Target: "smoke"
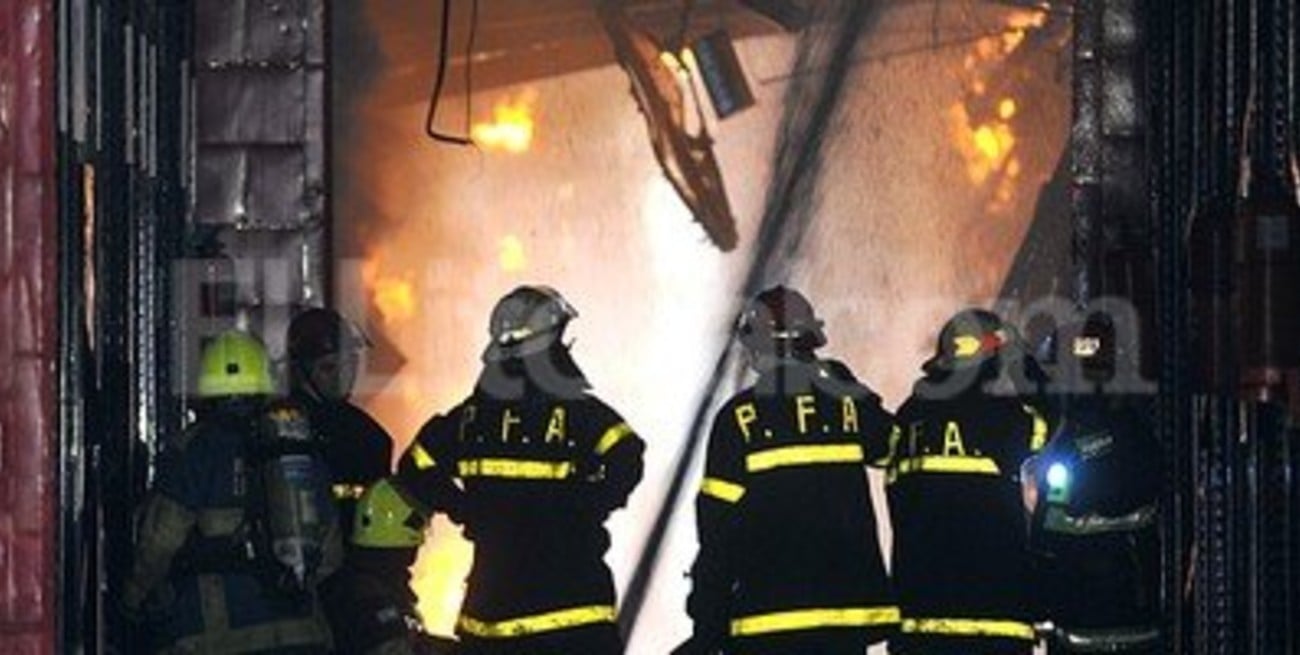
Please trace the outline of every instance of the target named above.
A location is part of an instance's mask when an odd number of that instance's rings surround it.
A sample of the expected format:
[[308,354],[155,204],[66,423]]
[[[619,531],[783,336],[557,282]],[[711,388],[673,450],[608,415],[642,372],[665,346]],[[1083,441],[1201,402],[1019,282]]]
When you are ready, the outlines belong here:
[[861,36],[878,20],[880,13],[875,3],[868,0],[837,0],[817,4],[814,23],[801,38],[793,68],[796,72],[785,93],[773,168],[756,245],[745,287],[746,297],[769,284],[787,279],[816,210],[818,184],[825,161],[824,147],[829,136],[833,135],[847,80]]

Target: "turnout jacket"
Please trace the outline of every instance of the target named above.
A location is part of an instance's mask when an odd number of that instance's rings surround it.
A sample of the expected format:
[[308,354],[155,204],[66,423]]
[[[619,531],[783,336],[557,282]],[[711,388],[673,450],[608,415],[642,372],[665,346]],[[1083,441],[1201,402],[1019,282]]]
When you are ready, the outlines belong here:
[[[385,587],[380,608],[401,607],[412,613],[417,600],[407,585],[390,585],[371,584],[369,576],[361,575],[377,559],[384,573],[401,566],[403,571],[415,557],[415,553],[375,553],[354,547],[351,541],[358,501],[367,488],[390,474],[392,465],[392,440],[386,431],[371,417],[349,401],[321,399],[298,387],[290,395],[306,412],[314,430],[322,438],[322,452],[331,474],[331,488],[347,553],[343,568],[322,583],[319,592],[321,601],[334,633],[336,649],[341,653],[363,653],[369,644],[389,638],[389,632],[406,628],[397,621],[379,623],[373,607],[373,587]],[[395,558],[399,564],[389,564]]]
[[[146,613],[157,647],[171,647],[183,652],[236,653],[298,648],[327,650],[331,635],[314,598],[290,598],[269,587],[267,580],[231,556],[228,560],[210,556],[232,542],[244,522],[251,475],[255,475],[245,447],[262,401],[217,404],[205,410],[199,420],[182,433],[167,440],[157,459],[157,477],[140,510],[139,534],[131,574],[125,583],[122,600],[127,609]],[[326,542],[319,574],[322,578],[338,568],[344,555],[337,529]]]
[[898,410],[887,476],[887,491],[894,536],[892,566],[902,612],[898,652],[1027,652],[1036,639],[1031,623],[1037,617],[1030,598],[1031,577],[1024,514],[1018,478],[1020,467],[1048,438],[1048,424],[1040,412],[1014,395],[995,395],[985,391],[988,373],[958,385],[941,373],[932,373],[917,384],[912,395]]
[[831,630],[876,641],[897,624],[898,614],[877,540],[876,522],[864,464],[885,456],[892,420],[875,394],[857,382],[842,364],[824,361],[786,361],[761,374],[755,385],[738,393],[718,410],[712,426],[703,480],[697,500],[699,552],[692,571],[693,588],[687,607],[695,622],[695,640],[710,643]]
[[463,526],[466,536],[475,543],[475,554],[457,632],[464,638],[509,639],[586,626],[608,626],[615,621],[615,592],[611,573],[602,559],[611,542],[603,524],[612,511],[622,506],[642,475],[643,442],[618,413],[595,396],[570,361],[565,375],[548,377],[542,384],[518,369],[518,361],[488,366],[473,394],[447,413],[428,421],[398,464],[397,485],[422,512],[441,510]]
[[1158,501],[1161,488],[1161,452],[1149,420],[1150,399],[1093,395],[1069,399],[1063,425],[1027,470],[1037,491],[1031,533],[1047,610],[1059,633],[1060,646],[1067,652],[1094,650],[1102,644],[1115,651],[1148,646],[1159,638],[1159,580]]
[[332,490],[338,509],[345,543],[350,543],[357,501],[366,488],[390,474],[392,463],[392,440],[384,428],[366,413],[348,401],[333,401],[316,399],[301,391],[297,391],[290,397],[306,411],[314,429],[324,442],[323,454],[332,474]]

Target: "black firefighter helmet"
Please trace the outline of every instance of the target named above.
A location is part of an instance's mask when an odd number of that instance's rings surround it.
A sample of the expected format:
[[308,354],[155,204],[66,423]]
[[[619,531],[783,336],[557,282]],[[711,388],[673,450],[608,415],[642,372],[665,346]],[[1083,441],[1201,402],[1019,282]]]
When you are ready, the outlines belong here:
[[760,292],[752,298],[741,315],[737,327],[737,335],[742,345],[752,353],[782,357],[789,356],[810,356],[814,351],[828,343],[823,330],[823,321],[817,317],[811,303],[799,292],[783,285],[777,285]]
[[1005,323],[996,313],[978,308],[968,308],[957,313],[947,321],[941,330],[937,340],[935,354],[921,366],[926,372],[959,370],[982,364],[998,354],[1012,341],[1012,335]]
[[370,347],[370,341],[357,325],[332,309],[315,307],[304,310],[293,317],[287,332],[286,343],[287,354],[291,361],[301,364],[313,361],[327,355],[360,351]]
[[486,362],[496,362],[545,352],[561,339],[567,324],[579,314],[568,301],[555,289],[542,285],[525,285],[516,288],[501,298],[493,308],[489,323],[490,342],[481,358]]

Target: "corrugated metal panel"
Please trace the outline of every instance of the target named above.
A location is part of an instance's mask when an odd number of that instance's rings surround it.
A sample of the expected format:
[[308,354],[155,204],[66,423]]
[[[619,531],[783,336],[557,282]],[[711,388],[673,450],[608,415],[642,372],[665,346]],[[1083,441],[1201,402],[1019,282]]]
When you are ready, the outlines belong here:
[[[323,303],[328,293],[328,168],[326,142],[328,115],[327,9],[325,0],[197,0],[191,5],[194,17],[194,110],[192,206],[188,216],[193,227],[216,236],[217,254],[233,261],[232,276],[224,281],[237,289],[237,314],[278,353],[280,339],[294,308]],[[208,325],[204,324],[186,336],[188,354],[193,354]],[[203,282],[202,278],[182,278],[181,288],[191,288]]]
[[55,211],[53,129],[54,72],[52,3],[47,0],[9,0],[0,4],[0,652],[21,655],[53,653],[55,621],[54,572],[55,535],[53,462],[54,431],[55,279]]
[[[194,218],[199,223],[258,230],[302,230],[323,220],[324,204],[323,151],[324,61],[319,43],[323,40],[323,3],[318,0],[201,0],[195,4],[196,116],[197,173]],[[259,256],[278,256],[283,253],[255,253]]]

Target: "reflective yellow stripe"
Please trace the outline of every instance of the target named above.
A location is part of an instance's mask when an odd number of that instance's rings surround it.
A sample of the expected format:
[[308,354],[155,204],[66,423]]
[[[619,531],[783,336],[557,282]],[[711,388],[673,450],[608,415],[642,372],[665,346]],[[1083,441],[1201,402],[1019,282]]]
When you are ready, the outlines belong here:
[[1041,413],[1034,407],[1028,405],[1024,405],[1024,411],[1031,416],[1033,424],[1030,449],[1035,452],[1043,448],[1046,444],[1048,437],[1048,425],[1046,420]]
[[625,423],[619,423],[606,431],[599,440],[595,448],[595,453],[602,456],[608,452],[623,439],[633,433],[632,429]]
[[715,498],[722,501],[734,504],[742,498],[746,491],[744,486],[721,479],[717,478],[705,478],[702,483],[700,489],[701,494]]
[[573,464],[569,462],[562,462],[508,459],[480,459],[461,461],[458,467],[460,477],[487,477],[502,478],[560,480],[568,478],[573,472]]
[[604,604],[561,610],[502,621],[486,622],[462,614],[458,621],[458,630],[463,633],[484,638],[504,638],[517,637],[599,623],[612,623],[615,619],[615,608]]
[[825,608],[796,610],[744,617],[732,621],[730,631],[733,636],[748,636],[791,631],[835,627],[861,627],[885,625],[899,623],[901,613],[897,607],[888,607],[856,608]]
[[417,442],[411,448],[411,455],[417,470],[425,470],[436,467],[436,463],[432,456]]
[[937,618],[927,619],[903,619],[900,630],[905,633],[918,633],[968,636],[1012,638],[1034,641],[1036,637],[1033,627],[1027,623],[1009,620]]
[[342,484],[336,484],[331,487],[333,497],[337,500],[352,500],[359,499],[364,493],[366,489],[365,485]]
[[860,444],[834,444],[832,445],[790,446],[771,449],[749,454],[746,459],[746,467],[749,472],[759,472],[781,467],[836,463],[860,463],[865,459]]
[[918,472],[974,474],[999,475],[1001,470],[992,459],[985,457],[955,456],[924,456],[900,460],[896,469],[899,475]]
[[969,335],[959,335],[952,338],[954,350],[953,355],[958,358],[968,358],[980,352],[983,342],[979,336]]

